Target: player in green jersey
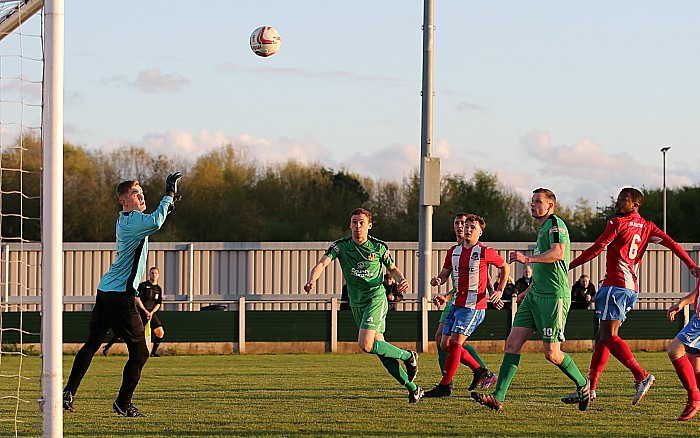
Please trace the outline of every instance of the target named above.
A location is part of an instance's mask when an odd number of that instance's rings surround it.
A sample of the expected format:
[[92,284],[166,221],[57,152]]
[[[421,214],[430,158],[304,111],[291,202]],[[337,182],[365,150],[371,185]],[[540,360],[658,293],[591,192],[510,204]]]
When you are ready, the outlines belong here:
[[[423,390],[413,382],[417,373],[417,352],[401,349],[385,341],[384,336],[388,303],[383,283],[382,265],[386,268],[398,284],[398,292],[405,292],[408,288],[408,282],[391,257],[387,246],[384,242],[369,235],[369,231],[372,227],[372,216],[370,212],[360,207],[351,212],[350,225],[352,235],[335,241],[310,271],[304,290],[310,292],[324,269],[335,259],[339,261],[347,287],[351,309],[356,323],[359,329],[358,343],[363,352],[377,355],[382,363],[392,376],[409,391],[409,403],[417,403],[423,395]],[[399,361],[404,363],[406,370],[402,368]]]
[[512,328],[506,342],[506,350],[493,395],[472,392],[472,399],[496,411],[502,410],[508,387],[516,374],[523,345],[534,333],[539,332],[542,338],[545,358],[554,364],[576,384],[579,395],[579,410],[586,410],[590,402],[590,387],[588,379],[583,376],[569,355],[561,350],[561,344],[564,340],[564,329],[570,304],[570,295],[568,277],[568,269],[570,253],[569,233],[563,220],[554,214],[556,203],[556,196],[551,190],[540,188],[533,192],[531,204],[531,214],[540,225],[535,252],[531,257],[519,252],[509,253],[509,261],[532,265],[534,272],[533,281],[526,291],[518,295],[519,306],[513,321]]

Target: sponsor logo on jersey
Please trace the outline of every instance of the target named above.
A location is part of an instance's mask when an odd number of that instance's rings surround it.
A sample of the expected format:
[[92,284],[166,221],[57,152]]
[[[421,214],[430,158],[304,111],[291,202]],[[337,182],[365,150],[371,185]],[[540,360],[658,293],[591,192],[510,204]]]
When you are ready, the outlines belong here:
[[565,228],[561,228],[557,226],[554,226],[550,228],[549,232],[550,234],[557,233],[566,234],[566,230]]
[[631,227],[644,228],[644,224],[630,221],[629,224]]
[[351,268],[351,273],[353,276],[360,277],[370,277],[373,275],[372,274],[369,269],[365,269],[365,265],[363,261],[361,261],[357,263],[357,267],[355,268]]

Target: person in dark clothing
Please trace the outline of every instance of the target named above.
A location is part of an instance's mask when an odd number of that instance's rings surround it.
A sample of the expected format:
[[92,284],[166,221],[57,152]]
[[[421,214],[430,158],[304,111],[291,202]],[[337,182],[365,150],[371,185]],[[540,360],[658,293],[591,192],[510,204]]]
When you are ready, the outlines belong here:
[[571,292],[571,296],[572,302],[585,302],[589,303],[593,301],[595,297],[596,291],[595,286],[591,283],[588,275],[583,274],[579,279],[572,287]]
[[63,391],[63,409],[74,412],[74,397],[91,363],[93,357],[100,347],[109,329],[125,340],[129,354],[129,358],[124,368],[122,382],[118,396],[112,407],[115,412],[126,417],[145,417],[132,403],[132,397],[141,375],[141,371],[149,356],[144,333],[144,326],[137,310],[134,297],[138,294],[136,282],[143,277],[148,253],[148,236],[160,229],[179,198],[177,191],[177,183],[181,176],[179,171],[166,177],[165,194],[156,210],[150,214],[145,214],[146,204],[142,188],[137,180],[125,180],[117,186],[116,192],[122,209],[116,223],[116,258],[102,278],[97,289],[96,303],[93,309],[89,327],[90,331],[85,343],[76,354],[68,381]]
[[396,311],[396,302],[403,301],[404,298],[402,293],[398,291],[398,287],[392,276],[389,274],[385,274],[383,283],[386,291],[387,298],[389,305],[389,311]]
[[[149,269],[149,280],[143,282],[139,285],[138,290],[139,294],[135,299],[135,303],[145,327],[150,320],[150,327],[155,337],[152,344],[151,357],[160,357],[157,350],[164,336],[164,329],[159,319],[155,313],[162,307],[162,288],[158,284],[159,270],[156,266]],[[103,355],[108,355],[110,347],[121,338],[115,334],[112,338],[103,348]]]
[[531,284],[533,280],[533,272],[532,267],[528,265],[529,266],[525,266],[523,276],[516,280],[514,285],[515,293],[519,294],[525,291]]

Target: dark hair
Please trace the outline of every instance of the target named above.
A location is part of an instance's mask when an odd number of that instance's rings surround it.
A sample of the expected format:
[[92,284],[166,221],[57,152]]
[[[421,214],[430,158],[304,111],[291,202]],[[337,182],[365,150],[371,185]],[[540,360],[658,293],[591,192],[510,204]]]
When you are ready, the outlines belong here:
[[467,213],[463,212],[459,212],[455,214],[454,219],[456,219],[460,217],[467,217],[468,215]]
[[481,217],[477,215],[473,214],[467,214],[465,220],[465,221],[469,221],[479,223],[480,226],[482,230],[485,230],[486,226],[486,224],[485,220]]
[[633,203],[637,203],[640,207],[644,202],[644,197],[643,193],[639,190],[635,188],[631,187],[624,187],[620,192],[620,194],[625,194],[629,196]]
[[154,266],[149,269],[149,273],[154,270],[159,272],[159,268],[155,266]]
[[555,202],[556,204],[556,196],[553,191],[550,190],[545,188],[538,188],[532,192],[534,193],[532,194],[540,193],[544,194],[545,197],[550,200]]
[[367,210],[363,208],[355,208],[351,213],[351,217],[355,215],[364,215],[368,217],[369,223],[372,223],[372,214]]
[[134,186],[139,185],[139,181],[134,179],[135,180],[127,180],[122,182],[117,186],[116,191],[117,194],[119,198],[120,198],[128,193]]

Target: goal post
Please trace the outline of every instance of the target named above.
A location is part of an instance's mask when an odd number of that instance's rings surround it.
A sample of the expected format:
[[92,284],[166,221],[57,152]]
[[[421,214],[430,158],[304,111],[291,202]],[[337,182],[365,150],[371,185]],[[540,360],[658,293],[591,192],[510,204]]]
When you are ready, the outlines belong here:
[[[8,213],[0,202],[1,217],[10,216],[19,223],[19,233],[9,236],[22,244],[30,241],[22,234],[24,220],[38,219],[40,224],[41,254],[39,263],[41,271],[41,283],[38,291],[41,295],[41,331],[40,335],[42,366],[40,382],[39,411],[37,417],[41,419],[41,436],[62,437],[63,433],[62,391],[63,369],[62,363],[63,349],[62,313],[63,309],[63,235],[62,231],[63,209],[63,151],[64,49],[64,0],[0,0],[0,43],[12,36],[18,35],[21,41],[23,26],[34,16],[41,19],[41,53],[32,55],[41,62],[40,80],[24,77],[30,75],[21,67],[8,78],[3,77],[0,70],[0,80],[30,85],[20,85],[19,89],[41,85],[40,122],[41,155],[40,196],[40,218],[24,217],[21,204],[17,215],[14,211]],[[12,117],[12,111],[3,111],[5,102],[0,99],[0,132],[10,128],[17,129],[16,135],[21,139],[37,127],[27,127],[22,119],[18,124]],[[24,103],[24,97],[20,92],[20,98],[9,103],[21,108],[38,106]],[[0,179],[0,191],[3,197],[13,195],[1,187],[4,180]],[[24,58],[22,43],[18,57],[13,54],[10,58]],[[18,140],[18,155],[23,154],[22,140]],[[5,268],[4,286],[8,287],[9,277]],[[18,433],[17,424],[23,421],[14,418],[16,437]],[[20,186],[19,203],[23,202],[24,196]],[[21,175],[24,171],[21,167],[12,171]],[[0,234],[0,240],[4,240],[6,236]],[[23,310],[20,299],[19,312]],[[16,397],[19,403],[21,398],[19,393]],[[9,304],[5,296],[5,308]],[[21,379],[21,366],[18,375]]]
[[63,371],[62,361],[63,347],[62,313],[63,309],[63,226],[63,154],[64,46],[64,0],[45,0],[44,13],[45,44],[44,55],[44,74],[42,128],[42,222],[42,320],[42,400],[40,404],[43,412],[43,426],[44,436],[63,437],[62,385]]

